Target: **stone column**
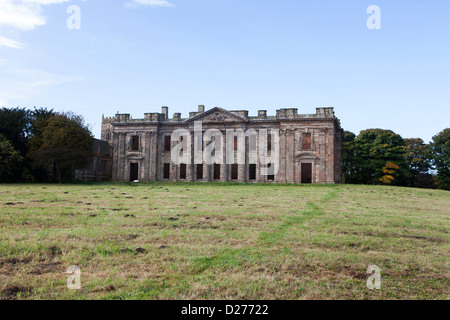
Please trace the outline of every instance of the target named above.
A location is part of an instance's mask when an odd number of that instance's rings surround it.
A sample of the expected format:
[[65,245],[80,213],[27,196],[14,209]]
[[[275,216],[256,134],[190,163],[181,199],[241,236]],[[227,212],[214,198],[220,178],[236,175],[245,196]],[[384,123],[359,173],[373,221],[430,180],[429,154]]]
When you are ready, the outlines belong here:
[[257,154],[256,161],[256,182],[259,183],[265,182],[266,178],[266,176],[261,175],[261,168],[260,155],[260,151],[261,145],[260,147],[259,132],[256,137],[256,141],[257,145],[256,150]]
[[321,129],[319,132],[319,160],[320,158],[319,165],[319,183],[325,183],[326,181],[326,135],[325,130]]
[[293,149],[294,155],[293,155],[294,175],[294,183],[299,183],[301,182],[300,169],[300,165],[298,160],[295,156],[298,146],[300,146],[301,134],[302,133],[298,130],[294,130],[294,144]]
[[287,173],[286,178],[286,182],[289,183],[294,183],[294,146],[295,148],[294,141],[294,135],[293,130],[287,128],[286,133],[287,146],[286,149],[287,156],[286,173]]
[[118,181],[118,177],[117,175],[118,171],[118,167],[117,165],[119,160],[118,159],[119,151],[118,153],[119,142],[119,138],[118,140],[119,135],[117,133],[113,133],[112,140],[112,148],[113,146],[112,155],[112,181]]
[[327,133],[327,162],[326,166],[327,168],[326,175],[327,179],[327,183],[334,183],[335,172],[334,161],[335,157],[334,152],[334,134],[332,130],[328,128]]
[[147,148],[148,144],[146,138],[146,133],[143,132],[139,134],[139,154],[140,154],[142,158],[139,164],[139,168],[138,179],[141,181],[148,181],[147,164],[146,162],[148,158],[147,155]]
[[287,161],[286,148],[286,130],[281,128],[280,133],[280,166],[278,176],[278,182],[282,183],[286,183],[286,165]]
[[125,162],[125,146],[126,142],[125,133],[119,133],[119,142],[118,147],[119,145],[118,152],[118,166],[117,177],[118,181],[125,181],[125,168],[124,170]]
[[194,157],[194,132],[192,131],[190,131],[190,138],[191,142],[190,149],[191,150],[190,154],[190,158],[189,163],[186,164],[186,181],[188,181],[190,182],[194,181],[195,170]]
[[158,158],[157,147],[157,139],[158,137],[156,132],[151,132],[149,133],[150,145],[150,149],[149,164],[150,162],[149,169],[149,173],[150,171],[149,177],[149,181],[157,181]]

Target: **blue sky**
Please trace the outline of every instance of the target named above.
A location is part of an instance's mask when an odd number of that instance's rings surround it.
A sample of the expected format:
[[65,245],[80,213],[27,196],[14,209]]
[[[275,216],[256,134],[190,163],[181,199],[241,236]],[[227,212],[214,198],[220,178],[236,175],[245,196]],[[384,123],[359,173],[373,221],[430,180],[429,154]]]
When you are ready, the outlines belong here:
[[[390,129],[406,137],[418,137],[428,141],[437,133],[450,125],[450,0],[421,1],[413,0],[307,0],[86,0],[0,0],[0,105],[8,107],[43,107],[73,111],[84,116],[95,136],[99,138],[102,113],[110,117],[118,111],[131,114],[135,118],[142,118],[144,112],[159,112],[162,106],[169,106],[169,113],[181,112],[184,118],[201,103],[208,109],[216,106],[228,109],[245,109],[255,116],[258,109],[265,109],[272,115],[279,108],[298,108],[300,113],[315,113],[315,107],[332,105],[344,129],[357,133],[366,128]],[[370,15],[366,11],[369,5],[378,5],[381,10],[381,30],[368,30],[366,22]],[[81,29],[67,29],[67,7],[77,4],[81,13]]]

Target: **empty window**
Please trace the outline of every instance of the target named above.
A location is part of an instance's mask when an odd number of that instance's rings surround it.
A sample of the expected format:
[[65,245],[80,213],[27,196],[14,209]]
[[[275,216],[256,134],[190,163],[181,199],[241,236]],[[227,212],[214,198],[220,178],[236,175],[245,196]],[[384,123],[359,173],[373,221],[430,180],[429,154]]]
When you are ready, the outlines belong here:
[[234,151],[237,151],[238,149],[238,138],[236,137],[234,137]]
[[171,136],[167,136],[169,135],[165,136],[164,146],[164,150],[167,151],[171,151]]
[[214,180],[219,180],[220,178],[220,164],[214,164]]
[[139,149],[139,136],[132,136],[132,139],[131,143],[132,141],[131,149],[134,151],[138,151]]
[[312,149],[311,145],[311,133],[303,133],[302,136],[302,149]]
[[231,179],[238,179],[238,164],[232,164],[231,167]]
[[249,180],[256,180],[256,164],[250,164],[249,167]]
[[164,174],[163,178],[165,179],[169,179],[170,177],[170,165],[169,163],[165,163],[164,166]]
[[196,173],[197,180],[202,180],[203,178],[203,164],[198,164],[196,165],[197,175]]
[[269,133],[267,137],[267,150],[270,151],[272,150],[272,135]]
[[180,164],[180,179],[186,179],[186,164]]

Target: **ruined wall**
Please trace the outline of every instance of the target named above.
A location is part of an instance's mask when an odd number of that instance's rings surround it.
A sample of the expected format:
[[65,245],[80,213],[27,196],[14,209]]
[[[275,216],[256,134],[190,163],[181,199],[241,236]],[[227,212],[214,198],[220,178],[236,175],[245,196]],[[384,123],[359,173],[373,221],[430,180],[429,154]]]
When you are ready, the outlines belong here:
[[[249,139],[245,140],[246,150],[246,163],[237,165],[238,179],[232,179],[232,166],[224,164],[220,166],[220,178],[216,181],[250,182],[305,183],[308,177],[307,170],[311,170],[311,183],[341,183],[341,155],[342,131],[339,121],[335,116],[333,108],[316,108],[316,114],[298,114],[297,109],[279,109],[274,116],[267,116],[267,112],[263,110],[259,111],[257,116],[249,116],[246,110],[232,111],[216,108],[206,111],[204,106],[199,106],[199,111],[189,113],[189,118],[181,118],[181,114],[177,113],[170,119],[168,115],[168,108],[164,106],[161,113],[146,113],[144,119],[132,119],[129,114],[117,114],[113,117],[102,119],[102,139],[110,142],[113,148],[113,156],[112,181],[128,181],[137,175],[139,181],[214,181],[214,165],[202,164],[202,179],[197,179],[197,167],[193,159],[193,145],[191,162],[186,164],[186,178],[181,178],[181,167],[172,163],[171,152],[164,150],[165,136],[170,136],[174,130],[182,128],[190,131],[192,144],[194,140],[194,121],[202,121],[203,131],[210,128],[219,129],[224,133],[228,129],[256,129],[278,130],[280,137],[280,164],[278,173],[273,178],[261,174],[261,163],[256,163],[256,179],[250,179],[249,152]],[[311,136],[311,148],[303,149],[302,140],[305,133]],[[170,164],[168,180],[164,178],[164,163]],[[139,146],[137,150],[132,150],[137,138]],[[226,146],[226,134],[223,138],[223,146]]]

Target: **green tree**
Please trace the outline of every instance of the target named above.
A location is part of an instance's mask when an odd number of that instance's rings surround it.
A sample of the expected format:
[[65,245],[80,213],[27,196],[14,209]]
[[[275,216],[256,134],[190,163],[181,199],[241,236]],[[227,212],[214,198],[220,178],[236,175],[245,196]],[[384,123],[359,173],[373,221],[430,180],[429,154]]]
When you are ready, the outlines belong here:
[[27,145],[30,129],[30,124],[29,119],[30,115],[30,111],[23,108],[0,108],[0,134],[4,135],[6,139],[12,143],[14,149],[20,154],[24,161],[22,162],[20,166],[17,165],[12,168],[13,172],[11,176],[12,181],[20,181],[27,170],[26,168],[28,164],[26,157],[27,149]]
[[438,173],[437,176],[437,180],[439,188],[450,190],[450,128],[446,128],[432,138],[431,149],[433,157],[433,164]]
[[42,126],[30,140],[30,157],[34,160],[33,165],[36,167],[42,168],[52,173],[53,179],[59,182],[71,179],[73,174],[73,170],[83,168],[87,165],[92,158],[93,154],[92,150],[94,139],[88,127],[84,124],[84,120],[81,116],[70,113],[58,113],[47,118]]
[[419,138],[412,138],[410,139],[404,139],[405,145],[405,158],[409,168],[408,186],[413,187],[432,187],[429,185],[427,186],[423,185],[423,180],[426,175],[429,175],[429,171],[431,168],[431,148],[429,144],[425,144],[423,140]]
[[27,149],[27,141],[30,130],[30,111],[23,108],[7,108],[3,107],[0,111],[0,134],[2,134],[13,144],[14,148],[20,152],[21,154],[25,154]]
[[353,133],[348,131],[344,131],[343,137],[342,148],[342,157],[341,161],[342,169],[342,177],[343,175],[342,182],[345,183],[355,183],[357,179],[356,179],[355,175],[357,170],[356,171],[355,154],[355,141],[356,135]]
[[5,182],[12,181],[14,176],[14,169],[21,164],[23,158],[17,150],[15,150],[13,144],[2,134],[0,134],[0,182]]
[[354,159],[355,165],[355,178],[353,183],[370,184],[379,184],[381,179],[385,174],[383,170],[388,162],[398,166],[397,179],[390,182],[393,184],[403,184],[408,174],[408,170],[404,156],[404,142],[402,137],[390,130],[376,129],[368,129],[361,131],[355,141]]

